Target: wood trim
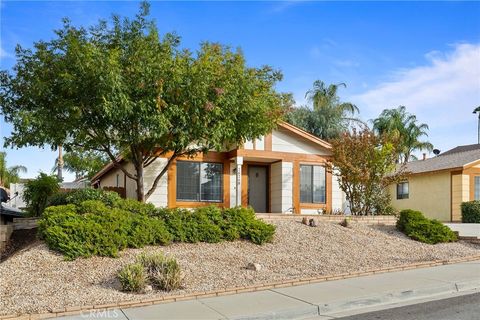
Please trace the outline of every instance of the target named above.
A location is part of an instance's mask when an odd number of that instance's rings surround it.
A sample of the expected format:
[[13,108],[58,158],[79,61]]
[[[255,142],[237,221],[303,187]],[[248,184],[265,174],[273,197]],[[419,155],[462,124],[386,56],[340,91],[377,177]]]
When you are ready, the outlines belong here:
[[[465,169],[467,169],[471,168],[476,165],[480,164],[480,159],[478,160],[476,160],[466,164],[462,167]],[[480,168],[475,168],[478,169]]]
[[294,133],[310,141],[323,147],[327,149],[331,149],[332,148],[331,144],[307,132],[299,128],[283,121],[279,123],[279,127]]
[[326,208],[327,212],[331,212],[332,210],[332,180],[333,176],[331,172],[326,167]]
[[223,202],[178,201],[176,199],[176,174],[177,160],[174,160],[168,170],[168,193],[167,197],[168,201],[167,204],[169,208],[173,208],[177,207],[182,208],[194,208],[207,206],[212,205],[223,207],[230,207],[230,176],[229,172],[230,168],[230,162],[227,158],[220,162],[214,160],[219,158],[216,153],[211,157],[201,157],[201,161],[199,157],[190,158],[186,157],[177,158],[181,161],[204,162],[208,162],[221,163],[223,166]]
[[294,161],[293,164],[293,173],[292,171],[293,176],[292,183],[293,183],[292,187],[293,199],[292,204],[293,202],[293,212],[296,214],[301,214],[300,201],[300,165],[299,161]]
[[242,165],[241,185],[241,193],[242,197],[241,202],[242,207],[247,207],[248,205],[248,164],[246,164],[245,161]]
[[296,153],[282,152],[259,150],[234,150],[228,153],[227,158],[231,158],[239,156],[246,157],[253,157],[257,158],[268,159],[281,160],[287,162],[292,162],[296,160],[302,161],[323,162],[327,161],[332,157],[325,155],[308,154]]
[[272,133],[270,133],[266,135],[264,139],[264,151],[272,151]]

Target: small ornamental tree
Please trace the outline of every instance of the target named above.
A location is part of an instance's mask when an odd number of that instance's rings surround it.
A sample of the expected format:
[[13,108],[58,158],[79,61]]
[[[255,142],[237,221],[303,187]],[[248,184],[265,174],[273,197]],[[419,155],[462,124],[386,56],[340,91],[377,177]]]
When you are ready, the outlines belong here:
[[384,210],[387,210],[390,202],[389,194],[387,192],[387,188],[391,183],[400,182],[404,177],[403,168],[396,168],[397,152],[395,148],[395,143],[384,136],[376,136],[371,130],[366,129],[361,131],[352,130],[352,132],[347,132],[338,138],[332,141],[332,162],[329,169],[336,175],[340,177],[340,188],[346,194],[346,198],[350,206],[351,213],[355,215],[382,214]]
[[[91,28],[75,27],[66,19],[62,29],[56,31],[56,39],[36,42],[32,49],[16,48],[17,61],[12,74],[6,71],[0,73],[0,104],[6,120],[14,125],[12,133],[6,140],[7,145],[14,147],[51,145],[54,149],[61,144],[66,151],[84,150],[104,153],[129,178],[135,180],[138,200],[145,201],[153,192],[173,161],[180,156],[190,156],[210,150],[223,150],[249,139],[254,139],[271,131],[282,116],[284,96],[274,91],[274,85],[283,78],[280,73],[267,66],[259,68],[247,67],[243,52],[215,43],[202,43],[196,53],[180,47],[180,38],[174,34],[160,35],[154,22],[148,19],[149,5],[142,2],[140,13],[133,19],[113,17],[111,23],[103,21]],[[150,190],[143,190],[144,169],[153,163],[158,156],[168,157],[167,166],[156,176]],[[131,162],[135,170],[129,171],[120,164],[119,157]]]

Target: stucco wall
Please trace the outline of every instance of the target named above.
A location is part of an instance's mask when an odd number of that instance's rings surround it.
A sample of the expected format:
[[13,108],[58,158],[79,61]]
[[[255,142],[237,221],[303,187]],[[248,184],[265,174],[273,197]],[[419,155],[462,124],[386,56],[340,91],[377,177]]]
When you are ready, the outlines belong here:
[[332,195],[332,211],[345,211],[346,209],[346,200],[345,193],[340,189],[339,182],[339,177],[335,175],[332,175],[332,191],[331,189]]
[[461,203],[465,201],[469,201],[470,195],[470,184],[469,175],[463,174],[452,175],[452,221],[461,221]]
[[[165,173],[160,180],[153,194],[149,197],[147,201],[153,204],[157,207],[166,207],[168,204],[168,173]],[[157,176],[166,165],[168,161],[164,158],[157,158],[152,164],[145,168],[144,175],[144,182],[145,194],[150,189],[154,181]]]
[[326,155],[326,152],[322,152],[319,147],[315,144],[286,130],[280,129],[272,131],[272,151],[285,152],[296,153],[311,154],[315,154]]
[[434,173],[410,176],[408,179],[409,185],[409,198],[397,200],[396,195],[396,185],[394,184],[389,187],[389,191],[392,199],[392,204],[397,210],[410,209],[418,210],[424,213],[427,217],[437,219],[441,221],[450,221],[451,203],[450,191],[451,189],[451,177],[450,172],[444,172],[442,173]]
[[277,213],[283,213],[293,207],[293,163],[289,162],[278,162],[272,164],[270,169],[271,179],[271,184],[270,188],[271,196],[271,211]]

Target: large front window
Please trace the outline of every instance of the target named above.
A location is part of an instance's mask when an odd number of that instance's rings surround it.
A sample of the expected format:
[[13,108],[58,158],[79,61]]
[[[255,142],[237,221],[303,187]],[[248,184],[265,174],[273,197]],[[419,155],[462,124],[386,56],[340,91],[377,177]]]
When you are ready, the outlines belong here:
[[219,163],[193,162],[189,161],[177,161],[177,201],[211,202],[223,202],[222,188],[223,184],[223,165]]
[[300,165],[300,203],[326,203],[326,174],[325,167],[321,166],[307,165]]

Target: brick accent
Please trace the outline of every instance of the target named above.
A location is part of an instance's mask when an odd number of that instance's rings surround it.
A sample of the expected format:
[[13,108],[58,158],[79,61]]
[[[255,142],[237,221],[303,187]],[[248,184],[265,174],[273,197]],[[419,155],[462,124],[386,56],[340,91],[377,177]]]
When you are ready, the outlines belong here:
[[47,314],[38,314],[10,315],[0,316],[0,320],[21,319],[26,319],[30,320],[51,318],[75,314],[79,314],[79,310],[83,311],[90,310],[106,310],[114,308],[125,308],[141,306],[178,301],[198,299],[226,295],[230,295],[242,292],[251,292],[292,286],[311,283],[315,283],[371,275],[379,273],[399,271],[452,264],[471,261],[480,260],[480,254],[474,256],[455,258],[448,260],[441,260],[422,262],[406,265],[382,268],[334,275],[295,279],[251,286],[223,289],[216,290],[212,291],[154,298],[149,299],[125,301],[109,304],[62,308]]

